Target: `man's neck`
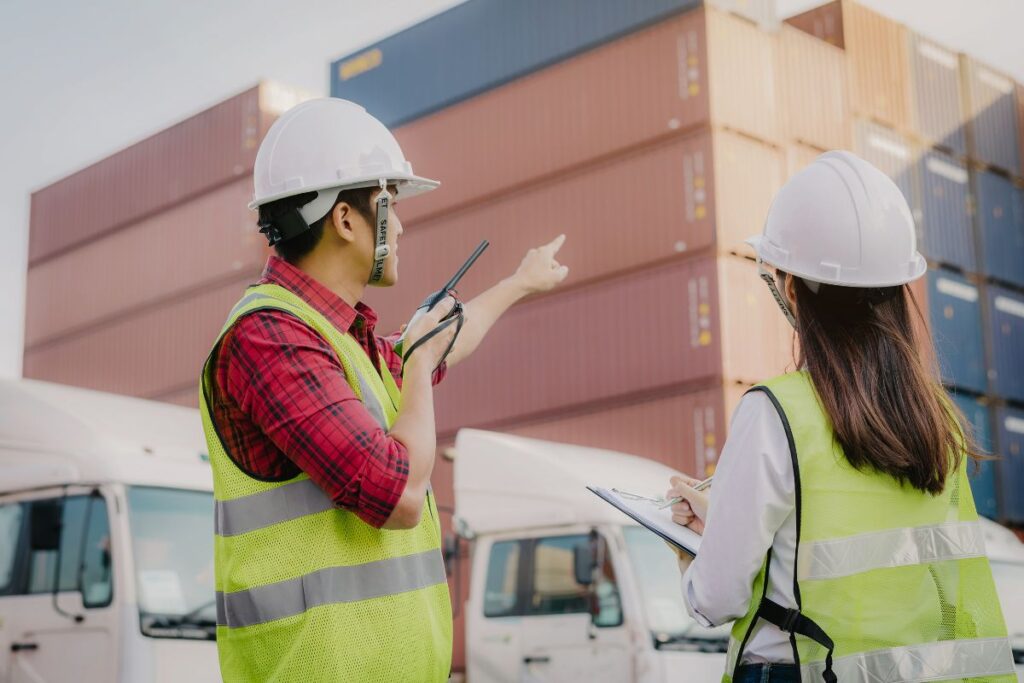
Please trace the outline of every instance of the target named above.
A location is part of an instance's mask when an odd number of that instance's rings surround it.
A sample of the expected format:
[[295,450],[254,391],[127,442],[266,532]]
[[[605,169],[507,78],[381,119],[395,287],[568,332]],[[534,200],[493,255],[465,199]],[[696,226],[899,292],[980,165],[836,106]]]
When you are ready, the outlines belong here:
[[362,299],[367,285],[364,279],[352,276],[357,269],[339,264],[336,260],[320,258],[314,253],[298,261],[295,265],[329,289],[353,307]]

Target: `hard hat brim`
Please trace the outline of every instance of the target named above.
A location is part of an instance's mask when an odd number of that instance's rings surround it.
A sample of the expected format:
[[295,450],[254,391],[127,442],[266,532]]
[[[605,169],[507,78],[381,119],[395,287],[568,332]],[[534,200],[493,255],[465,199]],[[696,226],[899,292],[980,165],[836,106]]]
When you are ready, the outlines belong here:
[[[377,186],[382,178],[379,176],[366,177],[348,180],[342,184],[334,183],[327,183],[290,190],[253,200],[247,205],[250,210],[256,210],[261,206],[286,197],[333,188],[337,188],[339,192],[343,190]],[[398,189],[397,194],[402,200],[437,189],[442,184],[438,181],[415,175],[394,175],[383,178],[390,185],[397,185]]]

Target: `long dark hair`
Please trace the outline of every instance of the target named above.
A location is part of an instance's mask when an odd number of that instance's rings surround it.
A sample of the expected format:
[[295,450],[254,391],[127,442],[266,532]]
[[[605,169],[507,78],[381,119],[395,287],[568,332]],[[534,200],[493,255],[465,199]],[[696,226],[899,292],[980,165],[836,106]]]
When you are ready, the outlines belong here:
[[911,307],[921,320],[920,310],[909,286],[879,290],[820,285],[816,294],[801,278],[795,278],[797,331],[800,349],[798,363],[807,369],[839,443],[851,465],[860,470],[873,469],[923,492],[941,494],[951,473],[956,471],[965,456],[983,458],[964,419],[936,380],[934,368],[923,359],[935,356],[921,351],[931,339],[920,339],[911,316]]

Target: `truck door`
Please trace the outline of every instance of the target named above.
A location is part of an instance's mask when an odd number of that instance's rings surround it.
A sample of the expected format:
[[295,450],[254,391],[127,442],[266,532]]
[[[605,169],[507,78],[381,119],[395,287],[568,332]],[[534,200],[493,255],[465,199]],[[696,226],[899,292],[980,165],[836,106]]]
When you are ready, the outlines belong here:
[[[38,683],[111,681],[116,679],[118,655],[115,641],[116,615],[112,606],[113,590],[110,530],[107,502],[99,492],[88,491],[65,496],[0,499],[0,585],[0,639],[0,650],[7,659],[3,670],[9,683]],[[54,585],[59,587],[54,601]]]
[[[524,614],[522,618],[522,680],[532,682],[578,681],[620,683],[632,680],[633,658],[628,632],[624,625],[622,605],[611,553],[603,552],[598,565],[596,580],[592,589],[577,583],[574,568],[575,547],[590,544],[589,534],[538,537],[531,545]],[[596,606],[590,597],[590,589],[596,593]]]

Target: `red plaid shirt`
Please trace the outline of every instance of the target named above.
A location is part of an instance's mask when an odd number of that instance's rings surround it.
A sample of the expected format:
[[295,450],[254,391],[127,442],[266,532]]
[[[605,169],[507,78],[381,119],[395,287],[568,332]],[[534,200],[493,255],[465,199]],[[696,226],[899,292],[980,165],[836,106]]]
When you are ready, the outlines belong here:
[[[272,309],[247,314],[230,330],[221,343],[213,373],[211,415],[230,457],[243,471],[263,481],[287,480],[304,471],[339,507],[353,511],[367,523],[379,528],[389,517],[404,490],[409,472],[407,448],[386,433],[355,395],[332,346],[312,329],[290,314]],[[304,299],[340,330],[347,330],[365,350],[377,368],[382,357],[400,388],[402,360],[394,350],[394,339],[374,336],[377,314],[361,302],[353,308],[333,292],[285,260],[271,256],[259,282],[280,285]],[[434,376],[435,385],[444,377],[443,367]]]

